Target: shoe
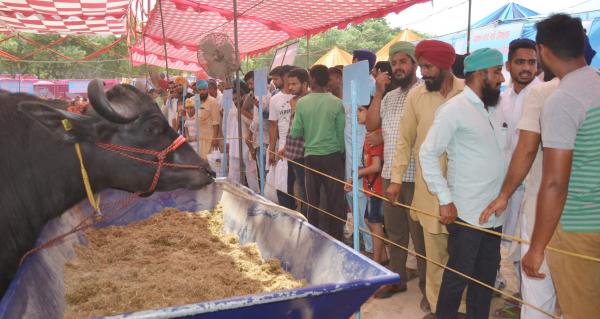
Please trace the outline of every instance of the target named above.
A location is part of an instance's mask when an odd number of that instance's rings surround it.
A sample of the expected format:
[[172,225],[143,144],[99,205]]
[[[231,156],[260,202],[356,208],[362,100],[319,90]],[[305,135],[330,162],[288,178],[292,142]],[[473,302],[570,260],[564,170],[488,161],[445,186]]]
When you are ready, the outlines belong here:
[[467,314],[459,313],[458,314],[456,318],[457,319],[465,319],[467,318],[466,315]]
[[423,312],[427,313],[431,313],[431,308],[429,303],[426,297],[422,297],[421,301],[420,302],[420,308]]
[[429,313],[422,318],[424,319],[437,319],[436,315],[432,313]]
[[375,292],[374,297],[374,298],[379,299],[383,299],[388,298],[397,293],[403,292],[407,291],[407,285],[401,286],[398,284],[391,284],[389,285],[385,285],[381,287]]

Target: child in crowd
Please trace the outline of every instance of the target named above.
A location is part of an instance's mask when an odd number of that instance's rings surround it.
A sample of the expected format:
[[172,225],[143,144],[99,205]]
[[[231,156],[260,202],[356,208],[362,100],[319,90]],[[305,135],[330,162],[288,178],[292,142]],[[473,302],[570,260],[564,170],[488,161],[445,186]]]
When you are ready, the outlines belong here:
[[[363,147],[362,166],[358,170],[358,177],[363,179],[363,190],[380,195],[383,195],[382,188],[381,174],[383,163],[383,144],[372,147],[365,141]],[[384,237],[383,224],[383,219],[382,200],[367,193],[368,201],[365,216],[366,222],[373,236],[373,260],[381,264],[385,264],[389,261],[382,238]],[[359,106],[357,115],[358,119],[358,124],[364,124],[366,120],[368,105],[366,106]],[[352,190],[351,186],[346,185],[345,189],[348,193]],[[349,178],[347,183],[352,184],[352,178]],[[381,132],[381,127],[376,130]]]

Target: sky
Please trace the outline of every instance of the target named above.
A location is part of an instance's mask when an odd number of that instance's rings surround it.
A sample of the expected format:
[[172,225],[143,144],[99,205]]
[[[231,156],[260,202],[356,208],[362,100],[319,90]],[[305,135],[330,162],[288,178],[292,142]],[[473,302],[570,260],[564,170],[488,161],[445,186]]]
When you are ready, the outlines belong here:
[[[433,0],[433,2],[428,2],[414,5],[403,11],[398,14],[393,13],[386,16],[386,20],[394,27],[408,28],[431,35],[442,35],[466,29],[468,12],[468,0]],[[595,10],[600,10],[600,1],[596,0],[517,0],[510,1],[497,0],[472,0],[471,15],[472,13],[472,23],[478,21],[509,2],[515,2],[541,14],[546,14],[562,12],[569,13],[574,13]]]

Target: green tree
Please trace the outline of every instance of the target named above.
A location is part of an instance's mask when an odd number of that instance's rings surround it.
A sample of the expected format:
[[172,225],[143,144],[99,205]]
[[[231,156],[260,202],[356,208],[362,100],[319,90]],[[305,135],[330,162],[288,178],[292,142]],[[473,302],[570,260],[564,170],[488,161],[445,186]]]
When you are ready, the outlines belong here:
[[[116,36],[69,36],[64,40],[50,48],[73,60],[62,57],[45,50],[28,57],[22,61],[16,62],[6,58],[0,58],[0,72],[12,74],[34,74],[43,79],[95,78],[143,77],[145,73],[145,67],[132,67],[128,60],[128,49],[125,41],[120,42],[107,53],[100,55],[88,61],[77,63],[75,61],[95,52],[101,48],[105,47],[117,40]],[[20,38],[14,37],[0,44],[0,50],[20,58],[24,57],[40,47]],[[24,36],[42,45],[46,45],[59,39],[60,35],[32,34],[24,34]]]
[[[358,49],[368,49],[375,52],[382,48],[382,47],[401,31],[401,29],[393,28],[383,19],[370,19],[358,25],[350,25],[344,29],[333,28],[314,36],[307,42],[306,38],[291,41],[286,44],[299,40],[299,47],[297,56],[294,64],[299,67],[307,68],[313,64],[325,53],[335,45],[349,52]],[[242,64],[242,70],[245,72],[262,67],[270,67],[276,50],[272,50],[259,56],[247,59]]]

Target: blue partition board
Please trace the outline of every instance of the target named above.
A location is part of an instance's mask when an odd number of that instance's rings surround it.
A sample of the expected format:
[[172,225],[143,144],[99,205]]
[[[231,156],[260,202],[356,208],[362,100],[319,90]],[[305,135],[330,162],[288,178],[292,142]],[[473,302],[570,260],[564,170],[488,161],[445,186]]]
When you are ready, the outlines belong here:
[[368,105],[370,102],[371,77],[369,75],[369,68],[368,61],[364,60],[344,67],[343,72],[343,101],[345,105],[352,105],[352,101],[351,82],[354,81],[357,89],[356,102],[360,105]]

